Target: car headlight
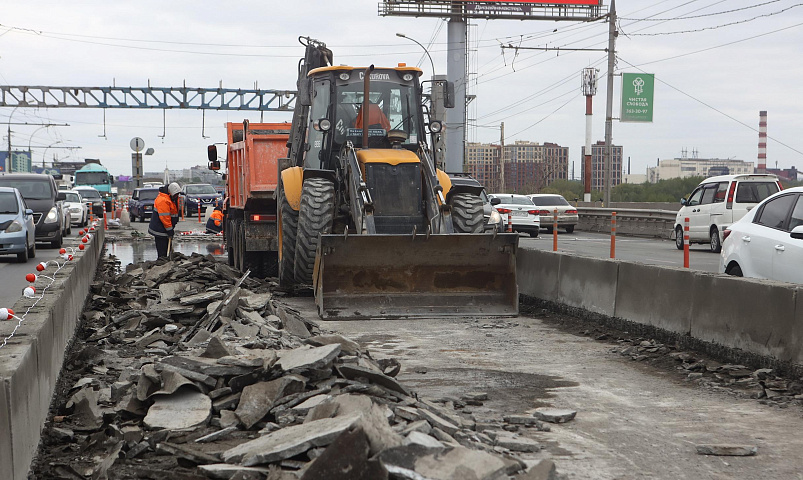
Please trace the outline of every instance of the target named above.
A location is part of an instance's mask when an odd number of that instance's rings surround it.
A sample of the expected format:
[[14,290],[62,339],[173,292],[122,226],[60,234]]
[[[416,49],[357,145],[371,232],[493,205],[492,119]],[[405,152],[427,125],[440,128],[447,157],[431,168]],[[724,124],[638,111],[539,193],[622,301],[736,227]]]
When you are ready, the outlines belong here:
[[58,221],[58,211],[56,207],[53,207],[48,213],[44,221],[44,223],[53,223]]
[[502,222],[502,218],[498,211],[494,210],[493,209],[489,217],[488,223],[491,224],[495,224],[500,223]]
[[18,232],[22,230],[22,225],[18,220],[14,220],[11,224],[5,231],[7,233],[11,233]]

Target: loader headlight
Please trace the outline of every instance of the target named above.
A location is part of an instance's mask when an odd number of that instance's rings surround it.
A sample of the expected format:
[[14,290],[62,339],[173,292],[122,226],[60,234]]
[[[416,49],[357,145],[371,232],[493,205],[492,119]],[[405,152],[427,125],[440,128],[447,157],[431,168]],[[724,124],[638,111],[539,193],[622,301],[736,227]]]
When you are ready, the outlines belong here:
[[331,124],[330,120],[323,118],[325,119],[321,119],[318,121],[319,129],[322,131],[326,132],[330,130],[331,128]]
[[408,82],[413,80],[413,74],[409,73],[405,73],[402,78],[403,78],[403,80]]
[[441,132],[442,128],[442,124],[440,121],[434,120],[436,121],[431,121],[429,125],[430,132],[434,133],[438,133]]
[[345,81],[349,79],[350,78],[350,74],[346,72],[343,72],[339,74],[339,76],[340,80]]

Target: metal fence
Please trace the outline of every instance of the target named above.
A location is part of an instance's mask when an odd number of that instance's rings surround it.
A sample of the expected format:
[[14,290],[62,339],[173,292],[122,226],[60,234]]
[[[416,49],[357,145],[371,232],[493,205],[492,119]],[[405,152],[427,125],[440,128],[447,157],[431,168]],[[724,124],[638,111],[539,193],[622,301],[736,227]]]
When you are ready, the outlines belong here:
[[617,234],[664,238],[673,238],[673,230],[677,212],[669,210],[648,209],[578,207],[579,222],[577,230],[606,233],[611,231],[611,212],[617,212]]

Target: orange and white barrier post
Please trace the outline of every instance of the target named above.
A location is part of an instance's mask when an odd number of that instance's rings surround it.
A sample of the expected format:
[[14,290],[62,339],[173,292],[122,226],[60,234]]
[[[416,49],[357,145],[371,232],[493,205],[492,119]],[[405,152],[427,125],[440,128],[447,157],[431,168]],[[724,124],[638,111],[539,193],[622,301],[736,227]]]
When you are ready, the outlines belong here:
[[612,211],[611,222],[611,237],[610,258],[615,260],[615,253],[616,231],[616,217],[617,213]]
[[513,232],[512,223],[512,212],[508,212],[507,217],[508,221],[507,224],[507,232],[511,233]]
[[684,268],[689,268],[690,264],[689,259],[690,255],[689,234],[689,220],[687,216],[684,220],[683,245],[684,255]]
[[201,207],[201,203],[199,199],[197,210],[198,212],[198,222],[201,223],[202,223]]
[[554,208],[553,215],[553,226],[552,230],[553,236],[553,251],[557,252],[558,248],[558,210]]

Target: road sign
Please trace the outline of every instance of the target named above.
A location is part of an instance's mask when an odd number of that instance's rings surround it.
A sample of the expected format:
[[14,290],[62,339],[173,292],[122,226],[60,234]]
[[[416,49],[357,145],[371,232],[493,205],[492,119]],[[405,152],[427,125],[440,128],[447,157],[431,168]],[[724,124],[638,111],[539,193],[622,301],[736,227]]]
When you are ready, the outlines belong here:
[[620,121],[625,122],[653,122],[654,74],[622,73],[622,79],[621,110]]
[[130,146],[133,151],[138,152],[142,151],[143,150],[145,145],[144,140],[139,137],[135,137],[131,139]]

